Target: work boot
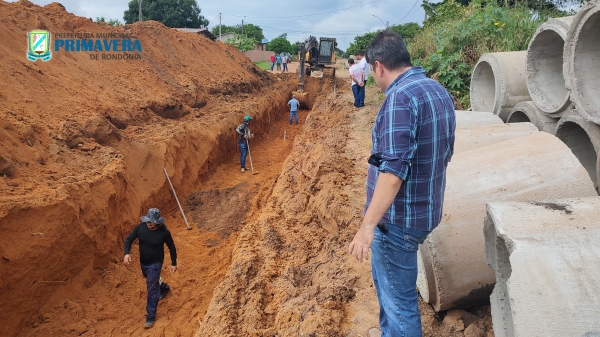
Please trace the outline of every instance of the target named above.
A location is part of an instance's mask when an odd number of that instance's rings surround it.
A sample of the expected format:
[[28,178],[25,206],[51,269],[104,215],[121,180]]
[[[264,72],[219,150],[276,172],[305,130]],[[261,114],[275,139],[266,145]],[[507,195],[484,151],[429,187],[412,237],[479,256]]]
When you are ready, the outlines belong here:
[[241,168],[241,172],[244,173],[245,172],[245,168]]
[[159,301],[164,299],[169,292],[171,290],[169,289],[168,289],[163,292],[162,290],[159,296]]
[[147,318],[144,324],[144,328],[149,328],[153,327],[153,326],[155,322],[155,318]]

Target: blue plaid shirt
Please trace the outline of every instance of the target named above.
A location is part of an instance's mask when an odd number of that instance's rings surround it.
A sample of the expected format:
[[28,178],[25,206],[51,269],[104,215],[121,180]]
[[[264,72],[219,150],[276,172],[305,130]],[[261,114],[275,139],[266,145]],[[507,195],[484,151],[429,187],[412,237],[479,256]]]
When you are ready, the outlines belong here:
[[379,172],[389,172],[399,177],[403,182],[395,199],[380,222],[431,232],[441,220],[446,180],[446,169],[454,150],[454,135],[456,124],[453,100],[443,86],[426,76],[422,67],[413,67],[394,80],[385,91],[386,98],[378,114],[372,130],[373,147],[370,154],[379,154],[382,158],[380,167],[369,165],[367,180],[367,198],[365,212],[371,202]]

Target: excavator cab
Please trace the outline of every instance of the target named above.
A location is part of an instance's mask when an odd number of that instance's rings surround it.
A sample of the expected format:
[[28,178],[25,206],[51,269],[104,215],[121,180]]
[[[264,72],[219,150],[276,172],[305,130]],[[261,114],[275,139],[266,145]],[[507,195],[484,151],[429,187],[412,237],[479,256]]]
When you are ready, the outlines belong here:
[[335,77],[335,69],[333,66],[336,62],[336,54],[335,50],[336,42],[336,38],[320,38],[318,43],[316,37],[310,36],[301,46],[300,54],[301,68],[304,60],[305,69],[304,73],[309,77],[312,71],[322,71],[324,77]]

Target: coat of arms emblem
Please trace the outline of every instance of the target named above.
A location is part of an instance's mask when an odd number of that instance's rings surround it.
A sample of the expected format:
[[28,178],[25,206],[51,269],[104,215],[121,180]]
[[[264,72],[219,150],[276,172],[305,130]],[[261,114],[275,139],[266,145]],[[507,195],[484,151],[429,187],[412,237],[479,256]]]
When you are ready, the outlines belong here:
[[28,49],[27,58],[32,61],[36,61],[36,60],[41,58],[45,62],[51,58],[50,42],[50,33],[46,31],[42,30],[36,30],[28,33]]

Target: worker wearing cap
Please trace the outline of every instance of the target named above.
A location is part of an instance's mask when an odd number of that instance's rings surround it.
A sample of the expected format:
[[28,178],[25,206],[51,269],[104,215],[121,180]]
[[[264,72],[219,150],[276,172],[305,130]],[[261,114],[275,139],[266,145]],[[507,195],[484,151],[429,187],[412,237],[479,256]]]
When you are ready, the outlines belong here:
[[247,114],[244,118],[244,122],[237,127],[236,131],[238,135],[238,145],[240,149],[241,154],[240,158],[241,172],[244,173],[246,169],[245,167],[246,157],[248,153],[248,140],[254,136],[250,131],[248,124],[253,119],[249,116]]
[[177,270],[176,258],[177,258],[176,248],[171,234],[164,223],[164,219],[160,215],[160,210],[156,208],[150,208],[146,216],[141,216],[142,223],[138,224],[125,240],[124,247],[124,263],[128,266],[131,262],[130,249],[133,242],[138,238],[139,244],[141,269],[143,275],[146,279],[147,291],[147,306],[146,304],[147,316],[143,327],[148,328],[153,327],[156,317],[156,312],[159,300],[164,298],[170,290],[169,285],[163,282],[160,276],[164,259],[164,243],[169,248],[172,264],[170,268],[171,274]]

